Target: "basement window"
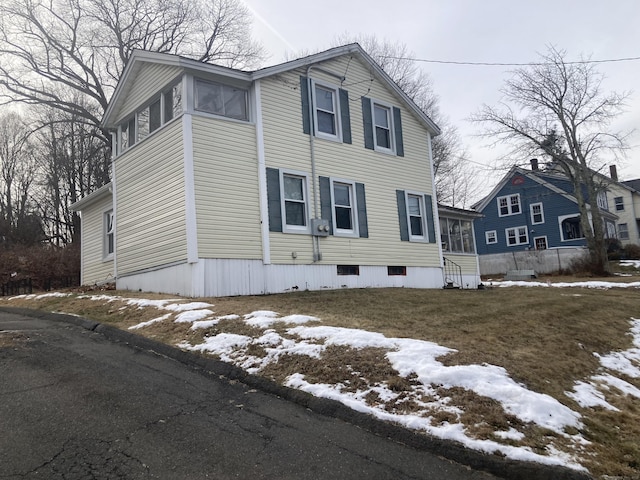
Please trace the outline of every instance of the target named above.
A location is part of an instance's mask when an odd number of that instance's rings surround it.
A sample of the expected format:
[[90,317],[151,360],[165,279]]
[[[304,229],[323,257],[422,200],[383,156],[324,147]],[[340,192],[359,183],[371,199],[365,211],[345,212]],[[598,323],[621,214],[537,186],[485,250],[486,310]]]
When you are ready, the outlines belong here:
[[360,275],[359,274],[359,266],[357,265],[337,265],[337,275],[342,276]]
[[388,276],[406,276],[406,266],[389,266],[387,267],[388,271]]

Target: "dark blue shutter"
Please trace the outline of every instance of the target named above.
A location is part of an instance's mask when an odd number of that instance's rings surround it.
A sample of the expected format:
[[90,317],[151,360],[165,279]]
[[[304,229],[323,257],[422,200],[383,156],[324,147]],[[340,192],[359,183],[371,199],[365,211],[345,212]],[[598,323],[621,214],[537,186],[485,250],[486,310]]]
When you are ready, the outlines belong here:
[[333,214],[331,198],[331,183],[329,177],[320,176],[319,179],[320,204],[321,208],[321,218],[329,221],[330,234],[333,234]]
[[394,133],[396,146],[396,154],[399,156],[404,156],[404,149],[402,131],[401,112],[399,108],[393,106]]
[[409,241],[409,232],[407,220],[407,212],[406,207],[405,192],[401,190],[396,190],[397,201],[399,222],[400,230],[400,234],[401,240],[405,241]]
[[309,104],[309,86],[307,77],[300,76],[300,83],[301,101],[302,109],[303,131],[306,135],[311,133],[311,120]]
[[366,207],[365,188],[364,184],[360,183],[356,183],[356,192],[357,210],[359,229],[359,236],[362,238],[369,238],[368,230],[367,211]]
[[341,116],[342,131],[342,135],[343,143],[351,144],[352,140],[350,120],[349,99],[347,90],[339,89],[340,112]]
[[363,115],[364,137],[365,148],[373,150],[374,148],[374,135],[372,114],[371,105],[371,100],[366,97],[362,97],[362,111]]
[[267,182],[268,215],[269,219],[269,231],[282,232],[282,221],[280,187],[280,177],[279,170],[274,168],[266,168]]
[[425,202],[426,218],[428,235],[429,239],[429,243],[436,243],[435,232],[434,217],[433,212],[432,197],[429,195],[425,195],[424,198]]

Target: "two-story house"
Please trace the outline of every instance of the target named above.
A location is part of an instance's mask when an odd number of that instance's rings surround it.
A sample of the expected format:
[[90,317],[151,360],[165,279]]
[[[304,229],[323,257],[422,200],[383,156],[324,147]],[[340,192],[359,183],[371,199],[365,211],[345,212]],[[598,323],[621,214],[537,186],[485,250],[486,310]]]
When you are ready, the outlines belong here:
[[[543,250],[555,248],[587,246],[583,235],[577,201],[573,193],[573,185],[567,177],[557,171],[539,169],[537,160],[531,160],[531,171],[514,166],[487,196],[473,207],[484,216],[474,221],[478,255],[502,254],[528,250]],[[610,211],[606,191],[600,191],[598,198],[598,203],[603,219],[607,236],[615,237],[617,216]]]
[[[113,132],[112,182],[73,205],[82,217],[82,283],[88,284],[115,279],[117,288],[164,292],[194,296],[219,296],[350,287],[406,287],[439,288],[443,286],[443,258],[434,188],[431,140],[440,130],[356,43],[249,73],[166,54],[137,51],[131,56],[104,117],[102,126]],[[479,283],[477,264],[470,276]]]

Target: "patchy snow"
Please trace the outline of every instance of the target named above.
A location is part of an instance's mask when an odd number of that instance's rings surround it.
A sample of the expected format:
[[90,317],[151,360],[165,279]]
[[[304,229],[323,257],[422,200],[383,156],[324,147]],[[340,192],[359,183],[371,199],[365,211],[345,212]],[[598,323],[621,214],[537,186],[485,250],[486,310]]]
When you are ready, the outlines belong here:
[[134,330],[146,327],[151,325],[157,323],[161,322],[171,317],[172,316],[171,312],[160,317],[134,325],[130,327],[129,326],[129,330]]
[[[402,377],[410,377],[418,383],[405,393],[417,407],[409,413],[387,406],[401,403],[407,399],[384,383],[373,384],[359,390],[340,384],[311,383],[302,373],[294,373],[287,378],[286,385],[322,397],[334,399],[356,410],[446,439],[457,441],[470,448],[489,453],[499,453],[510,459],[532,461],[584,470],[578,459],[581,446],[588,443],[581,435],[567,435],[567,428],[581,428],[581,415],[550,396],[532,391],[513,380],[505,369],[496,365],[445,365],[438,359],[456,350],[432,342],[402,338],[390,338],[380,333],[354,329],[307,324],[320,321],[315,317],[300,315],[281,316],[271,310],[259,310],[243,316],[227,315],[214,317],[211,304],[203,302],[185,302],[181,299],[152,300],[105,295],[87,295],[77,297],[106,302],[121,301],[133,308],[154,308],[167,313],[129,328],[135,330],[173,318],[176,322],[191,323],[191,330],[212,328],[222,320],[237,320],[263,330],[258,337],[226,333],[205,336],[202,344],[192,345],[185,341],[177,345],[183,349],[210,353],[255,374],[284,356],[299,355],[319,359],[328,346],[335,345],[359,349],[373,347],[387,350],[386,357]],[[544,454],[533,452],[529,447],[512,445],[526,439],[526,434],[514,428],[494,432],[493,439],[478,440],[471,435],[464,424],[454,420],[464,413],[461,407],[451,404],[445,389],[454,387],[469,390],[500,403],[506,411],[528,424],[532,423],[551,430],[575,446],[575,455],[560,450],[551,442],[544,447]],[[640,389],[619,377],[640,378],[640,319],[631,319],[630,333],[633,337],[633,346],[627,350],[596,355],[600,362],[600,370],[589,379],[576,382],[572,391],[564,393],[582,408],[603,408],[615,411],[619,410],[609,402],[612,395],[628,395],[640,398]],[[521,286],[525,287],[640,288],[640,282],[564,282],[506,281],[490,283],[498,287]],[[52,292],[40,295],[22,295],[8,299],[37,299],[71,294]],[[432,416],[435,412],[448,412],[452,416],[449,422],[436,421]],[[283,334],[272,328],[275,324],[290,325]],[[249,354],[252,345],[260,356]],[[635,261],[634,266],[640,269],[640,261]]]
[[640,260],[623,260],[619,262],[619,265],[625,267],[633,267],[637,269],[640,269]]
[[631,318],[631,328],[629,334],[633,336],[633,347],[625,351],[613,352],[606,355],[593,354],[600,359],[601,368],[605,373],[594,375],[587,382],[581,381],[575,382],[573,391],[564,393],[569,397],[573,399],[582,407],[594,407],[598,406],[615,411],[620,410],[606,401],[606,394],[611,392],[611,386],[622,394],[640,398],[640,390],[628,382],[611,374],[617,372],[632,378],[640,378],[640,319]]
[[608,289],[613,288],[640,288],[640,282],[631,282],[627,283],[621,282],[592,281],[576,282],[549,282],[527,281],[492,281],[489,285],[499,287],[511,287],[515,286],[522,287],[541,287],[564,288],[569,288],[573,287],[578,288]]

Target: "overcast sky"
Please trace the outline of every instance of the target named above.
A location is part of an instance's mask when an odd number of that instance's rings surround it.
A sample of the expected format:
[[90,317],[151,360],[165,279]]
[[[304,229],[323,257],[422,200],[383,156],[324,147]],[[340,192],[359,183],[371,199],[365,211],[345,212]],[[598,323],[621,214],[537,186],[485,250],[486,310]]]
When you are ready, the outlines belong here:
[[[314,51],[331,47],[336,37],[347,32],[351,34],[375,34],[378,38],[401,42],[419,59],[466,62],[517,63],[537,61],[550,45],[566,50],[569,58],[578,60],[582,54],[595,60],[640,57],[640,1],[636,0],[552,0],[525,2],[510,0],[398,0],[384,2],[379,0],[324,0],[318,3],[298,0],[243,0],[254,15],[254,37],[265,45],[271,55],[269,65],[285,61],[287,52]],[[473,136],[478,127],[465,120],[484,103],[494,105],[500,100],[500,89],[514,67],[490,66],[465,66],[422,62],[420,67],[430,75],[443,112],[459,130],[479,175],[487,179],[486,183],[496,182],[504,172],[495,173],[486,167],[501,153],[486,146],[487,142]],[[608,77],[603,88],[620,92],[632,91],[628,111],[619,118],[616,127],[629,129],[640,125],[640,60],[599,64],[597,68]],[[618,163],[619,179],[640,178],[640,134],[636,134],[631,141],[632,149],[624,163]]]

